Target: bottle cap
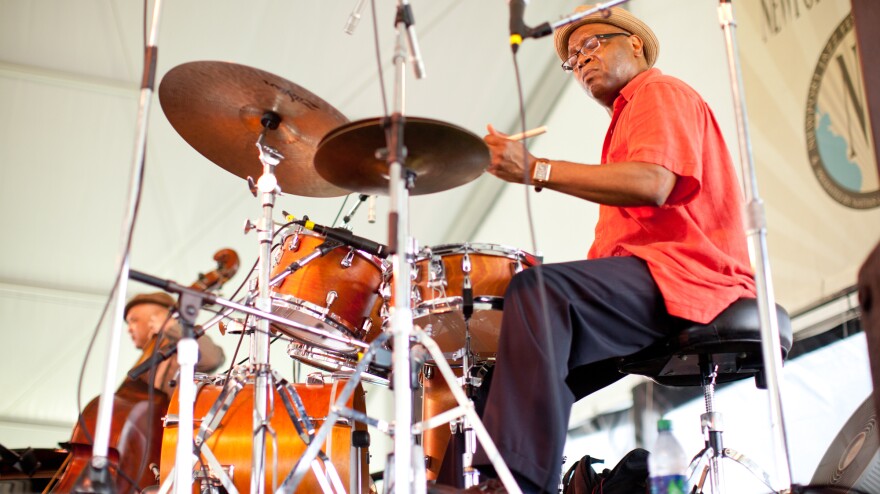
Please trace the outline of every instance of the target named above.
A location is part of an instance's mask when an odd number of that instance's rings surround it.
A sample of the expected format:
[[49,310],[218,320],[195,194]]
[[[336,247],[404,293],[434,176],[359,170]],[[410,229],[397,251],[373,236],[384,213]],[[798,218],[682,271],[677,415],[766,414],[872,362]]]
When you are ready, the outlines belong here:
[[670,431],[672,427],[671,426],[671,421],[666,419],[661,419],[657,421],[657,428],[658,432],[666,431]]

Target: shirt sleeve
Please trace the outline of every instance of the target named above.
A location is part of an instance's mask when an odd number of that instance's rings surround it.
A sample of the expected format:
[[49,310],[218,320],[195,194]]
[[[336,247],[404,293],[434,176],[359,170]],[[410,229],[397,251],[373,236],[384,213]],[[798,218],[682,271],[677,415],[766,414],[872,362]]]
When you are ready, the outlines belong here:
[[626,126],[626,140],[630,145],[627,160],[656,164],[669,170],[677,176],[676,184],[667,199],[665,207],[689,203],[700,192],[703,167],[701,146],[705,119],[704,104],[701,98],[688,88],[661,81],[646,83],[634,96],[628,106],[629,113]]

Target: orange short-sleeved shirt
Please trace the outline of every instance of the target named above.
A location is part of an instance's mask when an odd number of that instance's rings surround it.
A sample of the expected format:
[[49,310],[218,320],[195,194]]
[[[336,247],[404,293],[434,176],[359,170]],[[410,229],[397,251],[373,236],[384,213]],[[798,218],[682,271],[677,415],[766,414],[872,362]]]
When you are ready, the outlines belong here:
[[594,241],[587,257],[635,256],[645,260],[663,296],[669,314],[702,323],[708,322],[739,297],[756,295],[742,218],[741,192],[730,156],[715,118],[705,101],[690,87],[678,79],[664,75],[657,69],[649,69],[627,83],[614,103],[612,117],[603,148],[602,163],[637,161],[660,165],[676,174],[677,182],[665,205],[660,207],[618,207],[601,205]]

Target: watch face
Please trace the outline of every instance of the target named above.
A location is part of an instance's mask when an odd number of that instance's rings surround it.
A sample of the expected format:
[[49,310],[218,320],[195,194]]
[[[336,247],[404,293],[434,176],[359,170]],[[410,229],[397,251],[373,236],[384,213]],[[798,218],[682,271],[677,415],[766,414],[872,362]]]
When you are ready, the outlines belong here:
[[550,165],[545,162],[537,162],[533,178],[536,181],[545,182],[548,178],[550,169]]

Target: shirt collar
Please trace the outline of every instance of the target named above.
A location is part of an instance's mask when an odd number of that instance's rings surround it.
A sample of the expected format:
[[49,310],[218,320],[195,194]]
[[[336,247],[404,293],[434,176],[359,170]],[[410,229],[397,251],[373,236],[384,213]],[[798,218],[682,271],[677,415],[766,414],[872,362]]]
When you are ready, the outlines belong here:
[[637,91],[648,79],[662,74],[658,68],[651,68],[640,73],[626,84],[621,90],[613,105],[614,112],[616,112],[628,103]]

